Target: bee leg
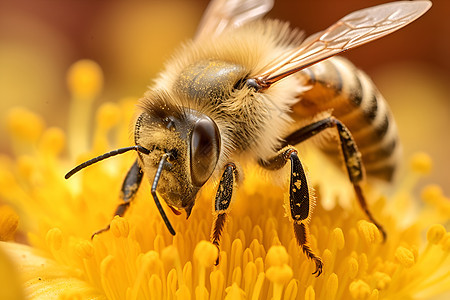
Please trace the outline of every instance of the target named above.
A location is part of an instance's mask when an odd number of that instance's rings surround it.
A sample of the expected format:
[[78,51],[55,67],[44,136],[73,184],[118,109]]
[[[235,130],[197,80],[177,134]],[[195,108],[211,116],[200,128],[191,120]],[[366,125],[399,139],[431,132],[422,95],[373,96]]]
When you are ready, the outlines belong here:
[[328,128],[335,127],[339,133],[340,145],[344,158],[345,164],[348,174],[350,180],[353,185],[358,201],[361,207],[370,221],[374,224],[382,234],[384,241],[386,238],[386,233],[382,225],[375,220],[369,209],[364,195],[360,186],[360,182],[364,179],[364,170],[361,158],[361,155],[353,138],[350,132],[344,124],[338,120],[332,117],[329,117],[313,123],[299,129],[285,138],[285,145],[292,144],[294,145],[304,141],[322,131]]
[[310,214],[311,205],[310,200],[310,193],[305,173],[300,160],[295,149],[291,147],[287,147],[282,150],[274,157],[266,161],[260,160],[259,163],[264,167],[270,170],[276,170],[281,168],[290,160],[291,164],[289,196],[291,216],[293,220],[294,232],[297,241],[304,253],[309,259],[313,260],[316,266],[315,274],[318,276],[322,273],[323,263],[320,257],[315,254],[310,247],[308,222]]
[[[237,176],[237,172],[236,167],[234,163],[228,163],[226,166],[221,178],[215,198],[215,210],[211,236],[211,242],[216,246],[220,253],[219,243],[221,234],[223,230],[226,219],[227,212],[232,196],[235,177]],[[219,262],[219,255],[215,264],[217,265]]]
[[[119,204],[116,209],[114,216],[118,215],[118,216],[122,217],[125,213],[136,194],[141,183],[143,177],[143,173],[139,165],[137,159],[128,172],[122,185],[121,192],[121,197],[124,203]],[[91,237],[92,239],[96,235],[109,230],[110,226],[109,224],[104,228],[95,232]]]

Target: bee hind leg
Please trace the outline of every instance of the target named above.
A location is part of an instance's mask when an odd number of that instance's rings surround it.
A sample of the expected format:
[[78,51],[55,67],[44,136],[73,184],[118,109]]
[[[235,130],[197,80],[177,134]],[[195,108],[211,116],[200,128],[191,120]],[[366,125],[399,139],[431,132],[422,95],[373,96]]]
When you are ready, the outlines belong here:
[[380,223],[377,222],[370,211],[360,184],[364,177],[364,170],[360,152],[359,151],[351,133],[345,125],[334,117],[328,117],[301,128],[286,137],[284,145],[292,144],[294,145],[302,142],[308,139],[326,129],[334,127],[336,128],[339,136],[341,152],[342,151],[349,179],[353,185],[356,196],[361,207],[370,221],[376,226],[383,236],[383,240],[386,240],[386,232]]
[[286,147],[279,152],[276,156],[266,161],[262,160],[259,160],[259,164],[265,168],[271,170],[281,169],[290,159],[291,163],[290,181],[289,194],[290,210],[293,221],[294,231],[295,237],[304,254],[315,263],[316,267],[315,273],[317,277],[322,273],[323,263],[321,258],[314,253],[310,246],[308,221],[310,216],[311,206],[309,189],[306,175],[300,160],[297,154],[297,150],[291,147]]
[[[117,206],[114,216],[118,215],[118,216],[122,217],[125,213],[133,199],[134,199],[137,192],[141,183],[143,177],[143,173],[139,165],[137,159],[128,172],[122,185],[121,192],[120,196],[123,202]],[[96,235],[109,230],[110,228],[110,223],[106,227],[95,232],[91,237],[91,239]]]
[[211,236],[211,242],[217,247],[218,251],[218,256],[215,264],[218,265],[219,261],[220,253],[219,242],[220,244],[220,239],[225,223],[228,210],[232,197],[234,182],[237,175],[236,167],[234,163],[228,163],[225,167],[225,169],[220,180],[220,181],[215,198],[215,210]]

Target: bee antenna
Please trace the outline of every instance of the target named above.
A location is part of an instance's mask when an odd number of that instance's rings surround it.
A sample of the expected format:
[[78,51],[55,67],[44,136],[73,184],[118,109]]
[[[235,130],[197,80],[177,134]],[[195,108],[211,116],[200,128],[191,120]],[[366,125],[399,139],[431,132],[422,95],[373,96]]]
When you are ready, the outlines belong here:
[[170,153],[165,153],[162,157],[159,163],[158,168],[156,172],[155,177],[152,184],[151,193],[154,199],[156,205],[165,224],[171,234],[174,235],[176,234],[167,216],[164,211],[158,198],[156,193],[156,189],[163,169],[166,162],[167,157],[171,155]]
[[65,179],[67,179],[82,169],[83,169],[93,164],[110,157],[115,155],[122,154],[131,150],[135,150],[144,154],[149,154],[150,152],[151,151],[139,145],[134,145],[136,146],[133,146],[117,149],[101,155],[82,163],[71,170],[65,175]]

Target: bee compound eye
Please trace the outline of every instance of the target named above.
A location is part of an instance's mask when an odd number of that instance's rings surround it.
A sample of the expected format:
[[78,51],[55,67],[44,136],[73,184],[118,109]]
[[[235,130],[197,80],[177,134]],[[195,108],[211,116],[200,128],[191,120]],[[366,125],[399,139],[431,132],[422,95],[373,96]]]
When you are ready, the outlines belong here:
[[201,186],[208,180],[215,168],[220,154],[220,133],[214,121],[207,117],[203,117],[196,122],[192,131],[190,143],[190,163],[192,183],[196,186]]

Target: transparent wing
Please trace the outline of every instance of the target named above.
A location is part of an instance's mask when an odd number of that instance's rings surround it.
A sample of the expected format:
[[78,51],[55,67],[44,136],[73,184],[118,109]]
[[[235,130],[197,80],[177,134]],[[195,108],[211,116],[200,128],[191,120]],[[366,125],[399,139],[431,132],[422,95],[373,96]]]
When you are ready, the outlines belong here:
[[194,39],[199,40],[205,37],[218,35],[229,27],[237,27],[250,21],[260,18],[273,8],[273,0],[212,0],[208,6],[203,16]]
[[431,1],[398,1],[360,10],[352,13],[346,16],[324,31],[315,34],[304,40],[299,47],[289,51],[265,67],[263,72],[256,77],[257,81],[263,88],[267,88],[272,84],[285,77],[325,59],[347,50],[361,45],[389,34],[407,25],[425,13],[431,6]]

